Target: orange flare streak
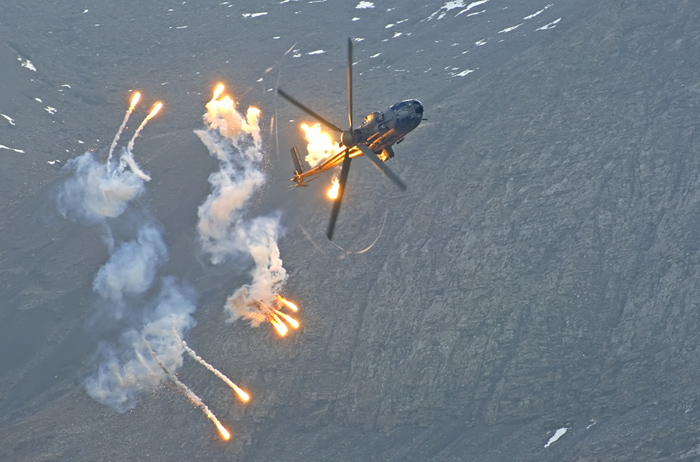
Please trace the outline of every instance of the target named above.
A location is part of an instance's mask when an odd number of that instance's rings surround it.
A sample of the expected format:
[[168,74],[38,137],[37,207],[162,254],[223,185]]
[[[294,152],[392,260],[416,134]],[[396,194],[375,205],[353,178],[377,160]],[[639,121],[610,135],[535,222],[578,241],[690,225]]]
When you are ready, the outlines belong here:
[[281,336],[285,336],[288,332],[288,328],[286,326],[273,311],[269,314],[271,315],[269,319],[272,324]]
[[277,299],[286,305],[287,307],[296,312],[298,311],[298,307],[293,303],[290,301],[285,299],[279,295],[276,295]]
[[139,102],[141,96],[140,92],[137,92],[133,95],[130,106],[129,111],[133,111],[133,110],[138,103],[138,100]]
[[282,317],[295,329],[299,327],[299,322],[290,316],[286,314],[276,310],[276,314],[280,315]]
[[225,440],[229,440],[231,436],[228,430],[219,422],[215,420],[214,422],[216,425],[221,435]]
[[236,392],[241,400],[245,402],[249,401],[250,397],[246,392],[239,387],[234,385],[234,387],[233,387]]
[[152,118],[160,111],[163,106],[163,103],[161,102],[157,102],[147,117],[146,120],[150,120]]

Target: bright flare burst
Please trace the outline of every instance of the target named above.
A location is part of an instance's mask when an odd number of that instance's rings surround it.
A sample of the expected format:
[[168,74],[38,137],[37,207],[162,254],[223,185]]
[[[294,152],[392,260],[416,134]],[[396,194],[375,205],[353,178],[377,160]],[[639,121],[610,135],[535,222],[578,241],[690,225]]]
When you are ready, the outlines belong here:
[[258,301],[258,308],[262,313],[278,332],[280,336],[285,336],[288,332],[287,323],[296,330],[301,324],[295,319],[282,311],[282,308],[286,307],[296,312],[298,309],[296,305],[277,294],[275,296],[278,302],[278,306],[274,307],[268,305],[262,302]]
[[339,143],[331,141],[331,137],[327,134],[321,131],[321,125],[317,123],[311,127],[303,123],[300,127],[304,130],[308,143],[307,148],[308,154],[305,158],[306,162],[313,168],[334,154],[338,153],[341,149]]
[[340,187],[338,178],[334,177],[332,181],[332,184],[327,193],[327,195],[330,199],[334,200],[338,198],[339,191]]

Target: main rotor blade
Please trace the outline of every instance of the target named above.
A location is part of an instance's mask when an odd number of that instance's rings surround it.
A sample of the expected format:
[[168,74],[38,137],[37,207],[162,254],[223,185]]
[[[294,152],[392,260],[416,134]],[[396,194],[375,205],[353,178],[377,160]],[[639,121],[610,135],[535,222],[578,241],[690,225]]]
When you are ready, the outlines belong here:
[[326,126],[338,132],[342,133],[343,130],[339,128],[309,108],[292,97],[281,89],[277,89],[278,94],[297,107],[307,113]]
[[339,187],[338,196],[335,200],[333,206],[330,220],[327,232],[327,236],[330,241],[332,239],[341,204],[347,181],[351,160],[349,153],[349,149],[345,147],[345,155],[342,166],[339,182]]
[[350,130],[352,130],[354,126],[353,123],[353,104],[352,81],[352,69],[353,47],[352,40],[348,37],[348,56],[347,69],[348,103],[348,114]]
[[398,176],[387,167],[384,164],[374,152],[365,145],[358,144],[357,146],[370,161],[387,177],[392,181],[403,191],[407,189],[405,184],[401,180]]

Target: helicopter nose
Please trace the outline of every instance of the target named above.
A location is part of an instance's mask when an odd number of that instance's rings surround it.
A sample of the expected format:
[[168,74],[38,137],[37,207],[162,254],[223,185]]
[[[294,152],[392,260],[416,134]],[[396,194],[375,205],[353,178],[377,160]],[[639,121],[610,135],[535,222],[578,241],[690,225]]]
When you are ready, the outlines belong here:
[[419,100],[413,100],[413,106],[414,110],[418,115],[422,116],[423,112],[423,107]]

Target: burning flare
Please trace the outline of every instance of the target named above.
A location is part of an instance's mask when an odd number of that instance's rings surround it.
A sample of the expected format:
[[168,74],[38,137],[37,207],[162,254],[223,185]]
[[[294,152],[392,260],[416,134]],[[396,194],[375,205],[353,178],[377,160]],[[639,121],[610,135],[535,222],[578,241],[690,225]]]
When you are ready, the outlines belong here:
[[151,355],[167,376],[194,405],[201,408],[207,417],[215,424],[221,435],[225,440],[229,440],[231,436],[229,431],[224,427],[218,419],[203,401],[188,387],[177,378],[173,373],[169,371],[160,359],[155,353],[148,342],[145,343]]
[[276,310],[275,312],[283,318],[295,329],[299,327],[299,323],[295,319],[290,316],[286,314]]
[[327,134],[321,131],[321,127],[320,123],[317,123],[311,127],[303,123],[300,127],[304,130],[308,143],[307,148],[308,154],[305,158],[306,162],[312,167],[316,166],[341,150],[339,143],[331,141],[331,137]]
[[285,299],[279,295],[277,293],[276,297],[279,301],[283,303],[289,308],[293,311],[296,312],[298,311],[298,307],[293,303],[290,301]]
[[224,439],[225,440],[229,440],[231,435],[230,436],[230,432],[217,420],[213,420],[218,429],[221,435]]
[[137,91],[132,98],[131,103],[129,109],[129,111],[133,111],[135,107],[138,103],[140,99],[141,95],[140,92]]
[[245,402],[249,401],[250,397],[247,393],[230,380],[229,378],[203,359],[183,340],[180,337],[174,330],[173,332],[176,338],[180,341],[184,348],[190,356],[218,377],[237,393],[240,399]]
[[155,116],[160,110],[163,106],[163,103],[161,102],[157,102],[154,106],[149,114],[146,118],[146,120],[149,120]]
[[286,307],[296,312],[298,309],[296,305],[277,294],[275,296],[278,302],[278,306],[274,307],[268,305],[260,301],[256,302],[258,309],[273,326],[281,336],[285,336],[288,332],[288,328],[284,321],[296,330],[301,324],[295,319],[282,311],[282,307]]
[[327,196],[332,200],[334,200],[338,198],[339,191],[340,187],[338,178],[334,177],[332,181],[332,185],[331,186],[327,192]]

